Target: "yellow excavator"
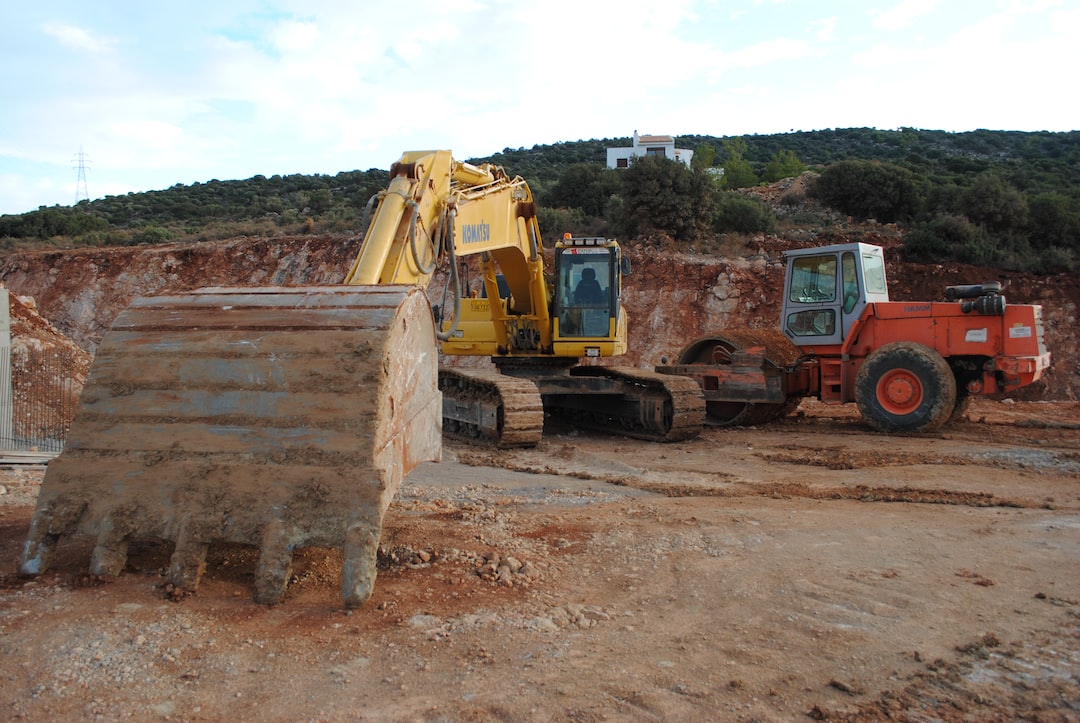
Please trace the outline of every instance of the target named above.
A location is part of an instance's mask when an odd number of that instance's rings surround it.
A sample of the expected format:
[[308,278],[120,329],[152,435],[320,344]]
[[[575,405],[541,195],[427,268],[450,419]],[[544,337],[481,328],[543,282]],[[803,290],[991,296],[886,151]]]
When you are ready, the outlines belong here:
[[[118,576],[126,564],[129,541],[146,537],[174,541],[169,581],[181,590],[197,590],[210,544],[230,541],[259,547],[253,599],[271,605],[284,597],[294,548],[312,546],[343,548],[341,592],[346,607],[358,607],[372,595],[383,516],[403,478],[419,463],[440,458],[442,431],[499,447],[534,445],[540,438],[546,413],[565,417],[575,424],[650,440],[671,441],[695,435],[704,423],[704,399],[695,380],[643,370],[580,363],[625,353],[627,321],[620,299],[622,275],[629,270],[614,240],[566,237],[554,246],[554,274],[547,275],[533,196],[527,184],[494,166],[459,163],[449,151],[406,152],[391,168],[389,186],[373,200],[371,218],[358,255],[341,286],[220,288],[138,299],[117,318],[98,349],[62,454],[47,469],[19,565],[23,575],[41,574],[63,535],[95,535],[90,574]],[[490,356],[495,369],[438,369],[439,343],[445,355]],[[449,275],[449,300],[434,309],[425,290],[440,267]],[[471,289],[463,271],[472,260],[479,269],[481,288]]]
[[[344,283],[351,285],[416,284],[426,288],[444,255],[450,277],[449,301],[438,307],[439,334],[443,354],[490,357],[494,371],[443,368],[439,375],[444,433],[506,447],[535,445],[541,436],[545,411],[583,426],[651,440],[672,441],[698,433],[702,419],[695,415],[700,392],[680,379],[672,384],[667,377],[643,370],[580,364],[581,360],[622,355],[627,350],[627,316],[621,302],[621,278],[630,268],[617,243],[605,238],[564,236],[554,247],[554,273],[547,276],[535,202],[526,181],[489,164],[481,167],[455,161],[449,151],[407,153],[392,167],[389,187],[381,196],[366,239]],[[468,257],[478,260],[480,288],[472,290],[462,278]]]

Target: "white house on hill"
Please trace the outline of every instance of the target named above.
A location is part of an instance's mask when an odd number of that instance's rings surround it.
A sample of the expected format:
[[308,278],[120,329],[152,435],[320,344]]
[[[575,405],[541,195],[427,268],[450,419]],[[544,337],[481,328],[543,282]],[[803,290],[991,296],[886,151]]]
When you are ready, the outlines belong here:
[[607,168],[627,168],[630,164],[630,159],[634,157],[651,156],[660,156],[683,163],[689,168],[693,154],[692,150],[675,148],[674,137],[666,135],[641,135],[635,130],[633,136],[633,146],[627,147],[607,148]]

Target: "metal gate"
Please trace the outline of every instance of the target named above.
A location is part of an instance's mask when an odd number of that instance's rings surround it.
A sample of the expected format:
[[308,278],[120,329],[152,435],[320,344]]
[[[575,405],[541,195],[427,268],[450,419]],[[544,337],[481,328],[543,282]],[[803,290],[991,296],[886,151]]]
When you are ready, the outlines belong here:
[[86,371],[86,361],[80,358],[78,350],[45,345],[33,338],[25,338],[16,346],[12,346],[9,291],[0,285],[0,451],[13,452],[57,453],[61,451],[81,393]]
[[[10,407],[10,425],[0,423],[0,449],[13,451],[60,452],[77,405],[82,386],[76,380],[80,371],[76,362],[67,350],[22,348],[16,350],[0,347],[0,369],[9,370],[11,385],[0,391],[0,409]],[[3,399],[5,391],[9,396],[8,400]],[[0,378],[7,376],[0,371]]]

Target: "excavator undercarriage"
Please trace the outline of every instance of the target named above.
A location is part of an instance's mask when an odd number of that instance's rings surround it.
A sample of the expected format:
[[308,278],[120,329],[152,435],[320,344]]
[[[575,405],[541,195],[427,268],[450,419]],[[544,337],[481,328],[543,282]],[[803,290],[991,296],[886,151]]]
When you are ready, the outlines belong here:
[[543,432],[544,408],[538,389],[531,381],[503,375],[493,370],[444,369],[440,371],[439,386],[443,394],[443,431],[449,436],[471,442],[479,442],[501,448],[527,447],[534,446],[540,441]]
[[694,380],[629,367],[609,366],[572,366],[556,374],[553,365],[521,366],[503,364],[500,371],[490,370],[440,369],[440,386],[443,393],[443,415],[444,433],[455,438],[506,448],[535,446],[541,439],[545,413],[578,427],[650,441],[671,442],[697,436],[705,420],[705,405],[700,388]]
[[672,442],[696,436],[704,423],[705,406],[700,387],[693,379],[660,374],[655,372],[622,366],[579,366],[571,369],[567,379],[547,378],[539,380],[538,385],[544,393],[545,408],[554,415],[570,421],[576,426],[649,441]]

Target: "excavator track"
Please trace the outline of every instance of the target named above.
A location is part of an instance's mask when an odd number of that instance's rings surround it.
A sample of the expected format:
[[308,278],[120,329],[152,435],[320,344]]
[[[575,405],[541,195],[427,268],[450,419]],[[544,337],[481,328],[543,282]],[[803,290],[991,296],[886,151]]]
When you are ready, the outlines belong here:
[[540,442],[543,430],[544,414],[543,403],[537,386],[530,380],[502,374],[492,370],[450,369],[445,367],[439,371],[439,388],[443,395],[443,434],[454,438],[504,448],[535,446]]
[[97,537],[89,567],[92,575],[119,575],[126,564],[128,540],[150,538],[174,541],[169,580],[180,589],[197,589],[209,545],[221,541],[260,547],[254,594],[256,602],[271,604],[283,599],[295,547],[342,547],[341,593],[346,607],[360,606],[372,593],[382,518],[403,477],[416,465],[441,456],[434,323],[426,296],[417,286],[386,286],[210,288],[184,294],[139,299],[118,317],[100,344],[62,454],[48,465],[20,563],[23,575],[43,573],[60,538],[78,533]]
[[606,380],[609,390],[587,395],[545,395],[545,404],[549,411],[561,416],[577,426],[649,441],[674,442],[698,436],[705,422],[705,406],[700,387],[695,380],[631,367],[609,366],[581,366],[570,369],[570,376],[579,378],[588,377]]

